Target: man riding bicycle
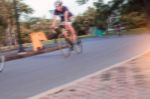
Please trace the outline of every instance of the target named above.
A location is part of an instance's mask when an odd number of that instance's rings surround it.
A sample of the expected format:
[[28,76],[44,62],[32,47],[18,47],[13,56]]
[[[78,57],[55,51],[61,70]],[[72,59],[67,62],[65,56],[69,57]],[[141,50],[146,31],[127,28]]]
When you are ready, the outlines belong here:
[[[68,9],[66,6],[63,6],[63,2],[59,0],[60,1],[56,1],[55,4],[55,9],[53,15],[54,15],[53,18],[52,26],[50,27],[54,28],[58,28],[56,26],[57,20],[57,16],[59,16],[61,23],[60,22],[60,27],[62,31],[61,31],[65,37],[66,39],[67,37],[67,36],[71,34],[71,38],[69,40],[73,43],[76,43],[77,39],[77,35],[75,30],[73,26],[72,27],[71,19],[73,15],[72,14]],[[74,44],[70,44],[72,45]]]

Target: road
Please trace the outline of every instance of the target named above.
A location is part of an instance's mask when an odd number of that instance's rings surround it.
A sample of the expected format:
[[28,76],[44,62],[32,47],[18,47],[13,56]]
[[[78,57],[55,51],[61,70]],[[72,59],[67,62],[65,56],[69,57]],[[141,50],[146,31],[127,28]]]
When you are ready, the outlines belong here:
[[83,41],[84,51],[81,55],[74,54],[70,57],[69,58],[65,58],[61,55],[60,51],[50,52],[52,53],[47,53],[18,60],[10,61],[6,63],[6,67],[4,72],[0,73],[0,99],[25,99],[32,96],[36,95],[40,93],[48,90],[62,85],[68,83],[95,72],[103,69],[120,62],[124,61],[128,59],[144,52],[149,49],[150,49],[150,36],[149,34],[145,34],[143,35],[132,35],[117,37],[117,36],[106,38],[94,38],[84,39]]

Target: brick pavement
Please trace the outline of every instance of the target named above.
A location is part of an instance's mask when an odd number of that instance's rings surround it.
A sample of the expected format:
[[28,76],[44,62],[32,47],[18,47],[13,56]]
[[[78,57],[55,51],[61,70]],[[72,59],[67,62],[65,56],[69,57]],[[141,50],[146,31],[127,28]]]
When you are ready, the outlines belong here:
[[30,98],[33,99],[150,99],[150,52],[144,55],[137,58],[129,61],[118,66],[116,66],[105,71],[104,71],[92,76],[85,79],[77,82],[65,87],[59,88],[59,90],[51,91],[49,91],[40,95]]

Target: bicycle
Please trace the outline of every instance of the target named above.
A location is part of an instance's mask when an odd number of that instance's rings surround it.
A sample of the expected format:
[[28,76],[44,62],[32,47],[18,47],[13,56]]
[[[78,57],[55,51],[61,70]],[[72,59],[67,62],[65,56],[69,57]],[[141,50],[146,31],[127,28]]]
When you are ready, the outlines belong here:
[[4,69],[5,61],[5,56],[4,55],[0,55],[0,71],[1,73]]
[[57,37],[57,41],[58,49],[60,50],[64,57],[69,57],[74,50],[77,54],[79,54],[83,52],[83,48],[81,39],[79,37],[74,43],[71,39],[72,35],[68,33],[67,37],[65,36],[64,35],[60,30],[57,29],[59,28],[53,30],[56,31]]

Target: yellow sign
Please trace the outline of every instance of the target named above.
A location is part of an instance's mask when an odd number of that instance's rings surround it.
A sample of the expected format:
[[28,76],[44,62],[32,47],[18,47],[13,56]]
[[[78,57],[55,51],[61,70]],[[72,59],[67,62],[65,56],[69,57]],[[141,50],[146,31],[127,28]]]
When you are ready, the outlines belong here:
[[30,32],[31,42],[32,40],[33,51],[37,51],[43,48],[42,40],[43,41],[44,41],[48,40],[44,32],[32,32],[31,34]]

